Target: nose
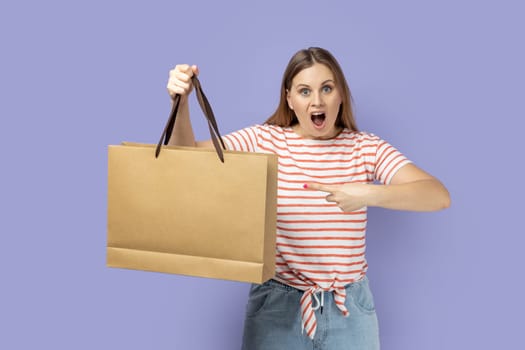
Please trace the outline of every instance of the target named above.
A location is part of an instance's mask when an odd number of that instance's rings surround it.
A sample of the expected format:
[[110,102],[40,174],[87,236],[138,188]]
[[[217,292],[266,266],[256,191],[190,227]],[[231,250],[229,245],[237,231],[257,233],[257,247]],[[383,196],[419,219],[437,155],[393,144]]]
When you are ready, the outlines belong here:
[[321,93],[319,92],[314,92],[312,95],[312,105],[315,106],[322,106],[324,103],[324,101]]

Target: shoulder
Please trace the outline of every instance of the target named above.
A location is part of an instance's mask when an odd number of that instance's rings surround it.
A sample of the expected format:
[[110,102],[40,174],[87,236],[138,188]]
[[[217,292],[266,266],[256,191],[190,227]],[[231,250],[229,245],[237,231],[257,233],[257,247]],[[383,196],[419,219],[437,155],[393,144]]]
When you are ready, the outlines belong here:
[[337,137],[336,139],[346,141],[351,143],[354,145],[370,145],[375,144],[375,145],[379,144],[382,140],[380,137],[373,133],[364,131],[352,131],[348,129],[344,129]]
[[281,126],[266,124],[262,124],[258,125],[255,125],[256,128],[263,131],[277,133],[284,133],[286,128],[281,127]]
[[255,125],[254,128],[256,128],[258,134],[270,139],[277,139],[282,140],[286,138],[287,130],[290,128],[285,128],[275,125],[263,124],[261,125]]
[[264,124],[256,124],[242,129],[232,133],[232,135],[249,135],[249,137],[260,141],[265,141],[263,140],[272,141],[278,140],[280,141],[286,139],[287,129],[279,126]]

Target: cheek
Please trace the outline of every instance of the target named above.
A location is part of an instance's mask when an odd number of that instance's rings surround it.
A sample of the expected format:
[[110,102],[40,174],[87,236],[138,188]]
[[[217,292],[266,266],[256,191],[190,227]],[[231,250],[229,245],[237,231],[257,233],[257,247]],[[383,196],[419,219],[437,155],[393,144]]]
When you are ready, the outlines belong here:
[[293,97],[289,99],[288,100],[288,104],[289,108],[293,110],[297,113],[300,113],[305,109],[304,102],[297,98],[293,98]]
[[342,105],[342,102],[340,98],[337,98],[333,100],[331,104],[331,108],[333,113],[338,114],[339,111]]
[[333,105],[336,105],[338,109],[338,107],[342,104],[342,98],[338,91],[331,97],[333,97],[332,101]]

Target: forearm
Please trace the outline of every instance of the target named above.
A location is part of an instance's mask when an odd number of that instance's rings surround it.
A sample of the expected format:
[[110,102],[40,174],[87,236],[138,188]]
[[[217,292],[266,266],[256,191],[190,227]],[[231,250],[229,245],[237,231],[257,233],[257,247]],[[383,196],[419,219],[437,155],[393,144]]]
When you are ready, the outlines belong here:
[[175,124],[170,138],[169,145],[188,146],[192,147],[196,146],[196,142],[190,118],[189,105],[186,97],[182,97],[180,102],[179,109],[176,118]]
[[370,185],[367,205],[390,209],[416,211],[435,211],[444,209],[450,206],[450,198],[447,190],[438,179],[423,179],[411,182],[389,185]]

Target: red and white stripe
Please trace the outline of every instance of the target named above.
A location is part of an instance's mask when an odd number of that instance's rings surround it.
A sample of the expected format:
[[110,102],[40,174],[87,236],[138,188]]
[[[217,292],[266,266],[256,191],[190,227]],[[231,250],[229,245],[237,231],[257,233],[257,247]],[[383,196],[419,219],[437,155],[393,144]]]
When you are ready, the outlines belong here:
[[371,184],[377,181],[387,185],[396,172],[410,161],[392,146],[374,134],[344,130],[335,138],[327,140],[304,139],[294,133],[292,129],[266,125],[257,125],[223,136],[228,149],[251,152],[273,153],[278,155],[278,188],[276,254],[276,280],[305,291],[301,301],[301,310],[303,317],[303,326],[309,336],[313,337],[317,326],[311,297],[320,291],[332,291],[337,306],[345,316],[349,314],[344,305],[346,295],[344,286],[363,278],[368,266],[365,260],[367,212],[366,207],[353,212],[344,212],[334,203],[325,201],[327,193],[303,189],[303,185],[308,182],[327,184],[364,183]]
[[[302,321],[302,328],[305,333],[306,331],[307,336],[313,339],[315,335],[317,327],[317,322],[315,312],[319,307],[323,307],[324,299],[323,295],[324,291],[318,287],[314,286],[304,292],[300,300]],[[334,289],[333,294],[336,306],[340,310],[344,317],[349,316],[349,312],[345,306],[346,292],[346,288]],[[321,293],[321,300],[320,302],[316,296],[317,293]],[[316,305],[314,308],[312,299],[316,300]]]

